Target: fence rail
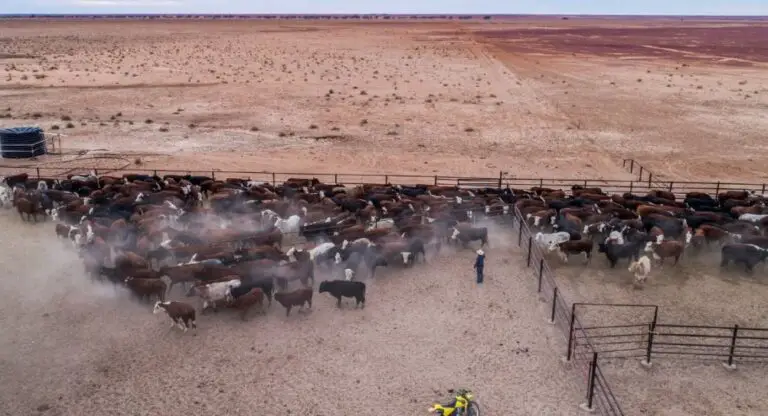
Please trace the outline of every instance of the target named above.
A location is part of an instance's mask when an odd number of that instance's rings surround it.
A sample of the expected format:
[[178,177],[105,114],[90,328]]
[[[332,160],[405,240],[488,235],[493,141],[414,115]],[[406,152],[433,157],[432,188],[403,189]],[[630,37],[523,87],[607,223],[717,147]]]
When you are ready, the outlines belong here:
[[[599,361],[599,354],[592,345],[593,341],[578,317],[573,311],[574,306],[568,304],[557,286],[554,273],[545,258],[545,253],[542,247],[535,242],[534,235],[518,209],[514,207],[514,223],[516,227],[518,246],[522,247],[526,260],[526,266],[533,269],[535,273],[537,291],[541,299],[549,305],[549,322],[555,325],[561,335],[564,342],[568,344],[568,353],[565,358],[572,363],[574,367],[584,372],[587,382],[585,402],[580,406],[586,410],[595,411],[602,415],[619,416],[624,415],[620,405],[612,391],[608,381],[601,371]],[[571,343],[577,336],[582,342],[583,348],[574,349]]]
[[[522,178],[506,175],[502,172],[492,177],[469,177],[445,175],[417,175],[395,174],[286,172],[219,170],[186,170],[131,168],[114,169],[99,167],[40,167],[0,165],[0,175],[26,173],[35,178],[65,179],[69,175],[94,173],[104,175],[142,174],[147,175],[197,175],[220,179],[234,177],[275,184],[283,183],[287,179],[293,177],[309,178],[313,177],[325,183],[356,185],[367,183],[413,185],[458,186],[468,188],[512,188],[528,190],[533,187],[537,187],[569,190],[574,186],[597,187],[609,194],[617,194],[629,193],[640,194],[655,190],[663,190],[671,192],[681,199],[689,192],[702,192],[714,194],[730,190],[748,190],[764,194],[768,189],[768,183],[710,182],[682,181],[657,181],[651,173],[646,176],[644,167],[644,180],[620,180],[593,178],[589,179],[570,178]],[[625,165],[632,166],[632,159],[625,159]]]

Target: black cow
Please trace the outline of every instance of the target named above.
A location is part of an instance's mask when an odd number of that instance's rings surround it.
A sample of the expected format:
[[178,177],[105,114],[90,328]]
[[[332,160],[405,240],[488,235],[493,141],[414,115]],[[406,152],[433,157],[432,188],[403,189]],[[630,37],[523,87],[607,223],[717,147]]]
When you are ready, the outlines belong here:
[[482,247],[488,244],[488,232],[487,227],[481,227],[477,228],[473,227],[457,227],[459,226],[453,228],[453,233],[450,238],[454,241],[459,241],[465,248],[470,241],[481,240],[481,247]]
[[744,264],[747,272],[751,273],[755,265],[766,260],[768,257],[768,250],[752,244],[747,244],[734,243],[724,245],[721,250],[721,267],[725,267],[731,262]]
[[635,241],[622,244],[617,244],[612,241],[607,241],[609,242],[599,244],[599,252],[604,253],[609,261],[611,269],[615,267],[619,259],[624,258],[628,258],[636,261],[639,257],[640,252],[646,243],[643,241]]
[[329,293],[337,299],[337,306],[341,308],[341,298],[344,297],[356,298],[356,307],[361,305],[365,307],[365,295],[366,287],[365,283],[354,281],[334,280],[332,281],[324,281],[320,283],[319,289],[319,293]]

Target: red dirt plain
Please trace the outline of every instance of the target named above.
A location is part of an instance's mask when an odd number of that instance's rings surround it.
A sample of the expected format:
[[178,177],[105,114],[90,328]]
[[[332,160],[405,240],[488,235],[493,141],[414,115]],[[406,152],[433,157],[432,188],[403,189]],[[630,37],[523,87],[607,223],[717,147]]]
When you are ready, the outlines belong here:
[[516,177],[579,177],[630,178],[620,166],[621,157],[633,157],[666,179],[762,181],[766,176],[761,166],[768,158],[763,132],[768,130],[768,74],[766,70],[765,21],[701,19],[527,18],[483,21],[245,21],[5,21],[0,29],[0,101],[0,127],[38,124],[50,131],[56,124],[65,135],[66,161],[49,156],[34,163],[55,166],[89,165],[78,153],[114,152],[130,162],[140,158],[137,168],[201,169],[474,175],[496,177],[501,169]]

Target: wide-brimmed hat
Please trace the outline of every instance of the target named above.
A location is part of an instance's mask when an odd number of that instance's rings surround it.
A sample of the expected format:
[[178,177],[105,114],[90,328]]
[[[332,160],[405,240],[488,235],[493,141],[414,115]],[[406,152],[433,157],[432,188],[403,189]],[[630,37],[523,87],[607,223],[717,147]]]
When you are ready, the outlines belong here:
[[479,255],[483,255],[485,254],[483,250],[481,249],[479,249],[475,252]]

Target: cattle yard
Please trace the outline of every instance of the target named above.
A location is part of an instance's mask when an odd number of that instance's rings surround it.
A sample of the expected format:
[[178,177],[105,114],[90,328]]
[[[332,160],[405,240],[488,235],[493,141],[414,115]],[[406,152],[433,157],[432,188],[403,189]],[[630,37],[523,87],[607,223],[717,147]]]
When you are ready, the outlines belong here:
[[[247,178],[277,185],[291,177],[316,177],[326,183],[397,183],[468,187],[601,187],[607,194],[667,190],[682,199],[687,191],[714,193],[747,189],[764,195],[767,178],[761,167],[768,150],[759,140],[767,126],[761,111],[768,101],[765,46],[744,41],[757,39],[768,27],[762,22],[583,19],[559,21],[522,21],[406,23],[206,22],[7,22],[0,31],[0,62],[8,75],[0,81],[0,126],[35,123],[64,136],[57,153],[30,161],[2,161],[0,176],[26,172],[32,178],[64,178],[68,175],[143,173]],[[279,305],[243,324],[227,311],[200,317],[195,338],[167,332],[147,307],[128,300],[123,290],[88,282],[75,251],[56,239],[50,225],[32,226],[1,209],[7,276],[28,276],[14,281],[0,305],[0,324],[19,336],[0,339],[0,373],[20,375],[0,392],[0,402],[11,403],[10,414],[36,412],[51,414],[117,414],[162,412],[170,405],[178,412],[248,414],[266,401],[275,414],[349,414],[391,403],[413,415],[451,388],[467,386],[480,393],[482,409],[490,413],[577,414],[585,385],[599,414],[742,415],[765,413],[763,365],[740,357],[736,373],[723,369],[733,326],[767,328],[760,301],[765,287],[762,266],[750,277],[737,267],[719,271],[719,247],[686,252],[679,265],[655,266],[650,278],[638,289],[624,259],[612,272],[596,249],[588,266],[576,255],[565,264],[551,253],[526,251],[532,232],[515,220],[491,225],[486,287],[476,288],[472,280],[472,250],[428,255],[429,264],[386,271],[371,281],[366,309],[336,310],[333,298],[316,293],[311,312],[285,318]],[[664,333],[663,324],[723,326],[691,341],[692,356],[670,356],[671,348],[648,338],[651,321]],[[657,316],[647,308],[586,306],[574,315],[571,302],[658,305]],[[169,398],[167,380],[175,380],[193,394]],[[721,345],[722,355],[704,358],[697,342]],[[760,356],[766,334],[742,331],[741,337],[754,336],[757,347],[746,355]],[[605,336],[629,352],[610,353],[597,339]],[[638,363],[648,348],[654,355],[650,369]],[[467,368],[456,387],[455,367]],[[606,329],[596,327],[622,324],[630,329]],[[558,361],[569,352],[574,356],[566,365]],[[318,32],[334,40],[333,50]]]

